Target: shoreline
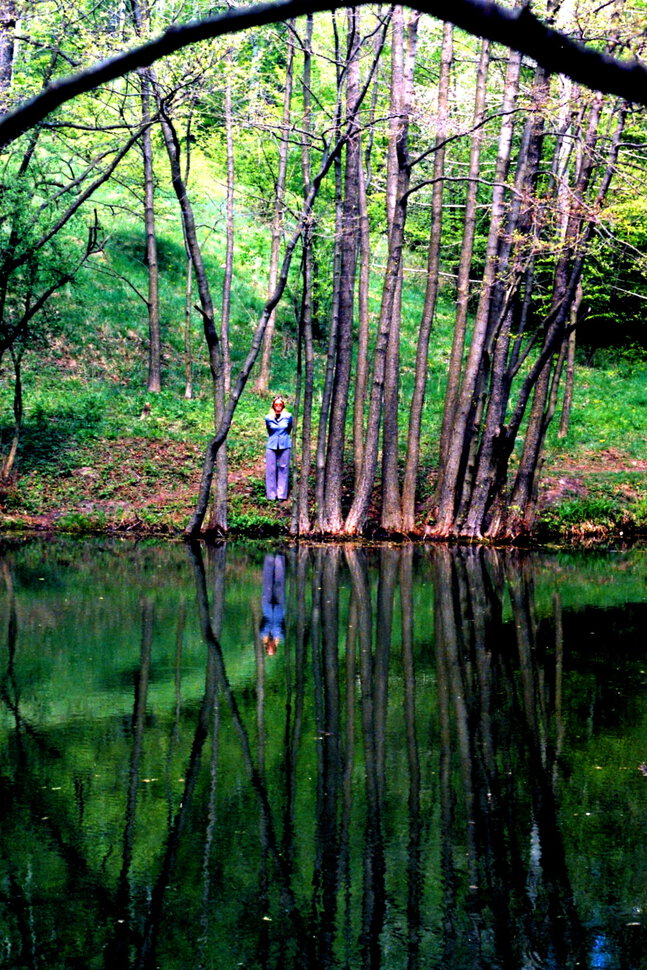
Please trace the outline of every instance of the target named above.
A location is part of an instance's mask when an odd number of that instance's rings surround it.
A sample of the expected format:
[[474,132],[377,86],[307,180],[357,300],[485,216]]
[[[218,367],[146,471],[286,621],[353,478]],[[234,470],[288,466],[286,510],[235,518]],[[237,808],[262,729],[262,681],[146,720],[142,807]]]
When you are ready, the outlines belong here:
[[[379,527],[379,510],[373,506],[362,537],[311,534],[300,537],[290,535],[291,502],[277,503],[266,499],[262,455],[237,455],[229,465],[228,539],[280,539],[286,541],[390,543],[443,543],[492,547],[535,548],[556,545],[592,547],[636,545],[647,540],[647,461],[609,450],[596,454],[569,456],[563,454],[547,462],[540,485],[537,520],[532,531],[512,541],[437,539],[426,535],[436,473],[432,466],[421,469],[417,510],[418,531],[413,534],[385,533]],[[185,531],[195,505],[201,470],[197,443],[128,439],[96,442],[61,470],[56,463],[19,470],[12,481],[0,488],[0,540],[6,536],[35,535],[116,536],[186,540]],[[348,468],[345,480],[349,490],[352,486],[352,469]],[[208,541],[218,538],[206,530],[199,538]]]
[[412,544],[422,546],[439,545],[510,549],[533,551],[560,548],[582,549],[623,548],[639,548],[647,543],[647,529],[611,529],[604,523],[589,522],[586,529],[578,528],[552,530],[542,527],[516,540],[501,541],[452,538],[442,539],[428,536],[421,530],[413,534],[387,533],[375,528],[360,536],[324,535],[314,532],[300,537],[289,532],[289,515],[265,525],[234,526],[224,535],[206,530],[193,539],[187,535],[182,525],[168,521],[151,522],[149,517],[141,518],[133,509],[133,517],[116,521],[98,521],[92,517],[63,512],[58,515],[0,515],[0,543],[38,538],[130,538],[137,542],[146,539],[189,543],[195,540],[210,545],[225,541],[273,540],[288,543],[308,543],[320,545],[345,544],[372,546]]

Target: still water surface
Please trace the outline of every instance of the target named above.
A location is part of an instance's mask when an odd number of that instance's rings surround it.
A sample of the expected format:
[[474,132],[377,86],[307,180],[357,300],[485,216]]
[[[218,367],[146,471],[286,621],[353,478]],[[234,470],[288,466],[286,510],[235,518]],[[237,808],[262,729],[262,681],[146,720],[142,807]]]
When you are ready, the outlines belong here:
[[647,553],[523,554],[468,549],[299,547],[253,544],[190,549],[182,545],[55,541],[0,547],[0,732],[0,967],[193,970],[199,968],[375,968],[465,970],[595,968],[638,970],[647,966],[647,691]]

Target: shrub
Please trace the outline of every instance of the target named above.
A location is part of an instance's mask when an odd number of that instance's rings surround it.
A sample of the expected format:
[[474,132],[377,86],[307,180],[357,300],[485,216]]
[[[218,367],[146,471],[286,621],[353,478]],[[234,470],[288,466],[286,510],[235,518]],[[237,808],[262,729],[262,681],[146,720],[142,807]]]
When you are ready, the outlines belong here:
[[75,511],[66,513],[59,518],[57,522],[57,527],[59,531],[77,534],[83,534],[100,533],[105,531],[107,521],[105,513],[100,511],[90,512],[80,512]]
[[231,533],[238,533],[250,535],[255,537],[262,536],[276,536],[285,533],[285,525],[280,521],[270,516],[261,514],[246,512],[240,513],[234,513],[230,516],[229,527]]
[[564,503],[555,510],[555,514],[562,523],[570,525],[577,525],[587,522],[595,522],[607,525],[612,524],[620,514],[618,507],[611,499],[604,497],[585,497],[571,500]]

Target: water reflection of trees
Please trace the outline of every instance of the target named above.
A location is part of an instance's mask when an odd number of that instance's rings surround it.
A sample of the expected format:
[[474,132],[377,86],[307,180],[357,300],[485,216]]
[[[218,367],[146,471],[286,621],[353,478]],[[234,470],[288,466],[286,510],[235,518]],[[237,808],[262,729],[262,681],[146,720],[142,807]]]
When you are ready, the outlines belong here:
[[[443,889],[442,956],[443,966],[522,966],[537,959],[575,965],[583,956],[583,941],[573,903],[556,811],[554,785],[559,736],[560,643],[554,643],[555,676],[538,664],[537,620],[534,615],[532,574],[525,560],[472,550],[433,549],[430,559],[435,591],[441,829],[440,881]],[[400,591],[401,661],[408,771],[408,810],[406,952],[409,967],[418,967],[428,914],[422,912],[426,880],[422,865],[422,837],[430,822],[422,818],[420,802],[419,734],[416,716],[412,550],[382,549],[378,557],[378,588],[373,604],[367,555],[352,546],[312,553],[310,615],[300,613],[296,641],[296,708],[302,712],[307,634],[311,640],[313,697],[317,736],[317,762],[312,897],[307,904],[293,895],[296,767],[298,759],[300,714],[291,722],[292,692],[287,695],[285,752],[286,780],[283,853],[277,852],[273,811],[263,768],[263,731],[259,724],[257,765],[247,741],[242,745],[248,772],[259,798],[264,861],[260,878],[260,898],[266,903],[272,877],[288,905],[294,936],[288,950],[296,964],[330,968],[340,962],[378,968],[383,962],[387,899],[384,821],[389,678],[395,597]],[[296,553],[296,603],[307,603],[307,549]],[[350,842],[354,809],[359,801],[364,824],[361,856],[353,858]],[[339,591],[342,568],[351,578],[346,630],[340,628]],[[223,667],[219,673],[238,732],[245,735]],[[514,638],[502,620],[505,591],[514,615]],[[272,953],[267,924],[262,946],[262,965],[270,965]],[[361,885],[360,920],[355,917],[357,886]],[[356,785],[358,760],[362,764],[363,792]],[[466,865],[455,849],[466,845]],[[269,858],[274,864],[273,876],[267,875]],[[460,786],[453,784],[459,766]]]
[[[86,940],[99,933],[106,967],[171,967],[181,954],[184,967],[235,964],[264,967],[417,967],[476,968],[586,965],[586,942],[573,899],[556,805],[560,755],[564,739],[560,603],[555,599],[551,623],[537,621],[531,561],[522,555],[475,549],[322,547],[289,549],[288,634],[284,649],[280,703],[273,665],[256,636],[254,698],[232,680],[220,638],[227,605],[225,545],[204,552],[198,545],[188,548],[206,657],[203,696],[192,717],[192,738],[184,746],[183,792],[176,803],[169,794],[166,830],[158,833],[159,853],[146,874],[134,869],[140,808],[142,750],[152,729],[146,710],[156,623],[153,601],[142,596],[140,650],[129,736],[120,860],[114,881],[85,858],[73,817],[54,812],[41,791],[39,770],[56,752],[21,710],[20,686],[15,669],[18,622],[11,570],[5,562],[7,659],[0,696],[14,723],[15,766],[1,811],[9,833],[18,829],[14,813],[28,809],[30,829],[55,846],[68,871],[65,888],[76,896],[92,885],[92,904],[84,911]],[[43,960],[25,917],[24,891],[7,843],[2,847],[14,899],[3,901],[18,932],[12,946],[26,966]],[[240,826],[250,847],[237,891],[231,883],[227,841]],[[421,594],[414,584],[422,574],[433,584],[433,628],[421,629]],[[245,794],[236,805],[225,781],[234,771]],[[171,741],[180,750],[178,686]],[[185,618],[183,602],[178,616],[177,651],[181,652]],[[231,823],[238,804],[255,818],[256,834],[247,816]]]
[[[445,960],[448,965],[479,966],[493,960],[503,966],[576,965],[584,958],[582,934],[574,907],[557,815],[555,780],[560,737],[561,642],[554,642],[554,667],[539,662],[538,625],[534,605],[532,573],[525,558],[470,549],[456,551],[435,550],[436,636],[439,707],[441,719],[441,781],[443,816],[443,869],[445,888]],[[465,873],[459,873],[451,840],[459,817],[464,827],[466,860]],[[461,791],[452,790],[453,747],[460,763]],[[504,590],[509,595],[513,624],[503,625]]]

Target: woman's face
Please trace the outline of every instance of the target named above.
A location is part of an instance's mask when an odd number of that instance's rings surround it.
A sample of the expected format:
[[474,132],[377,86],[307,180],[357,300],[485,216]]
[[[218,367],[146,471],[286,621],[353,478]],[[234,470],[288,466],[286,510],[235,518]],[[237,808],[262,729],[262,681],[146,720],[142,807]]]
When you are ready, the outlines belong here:
[[276,414],[280,414],[284,408],[284,402],[279,399],[273,402],[273,408]]

